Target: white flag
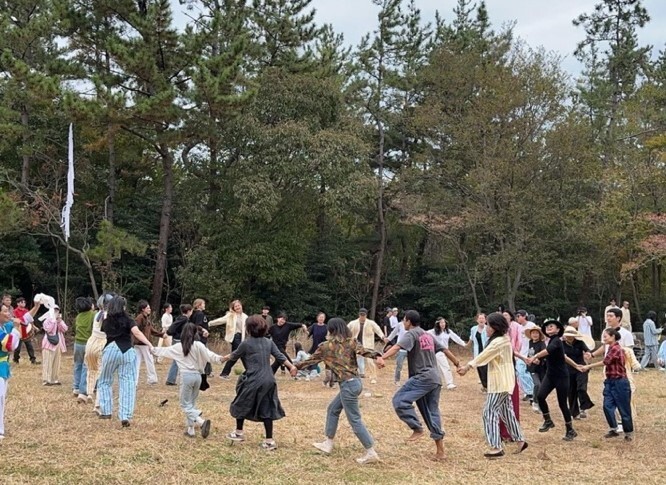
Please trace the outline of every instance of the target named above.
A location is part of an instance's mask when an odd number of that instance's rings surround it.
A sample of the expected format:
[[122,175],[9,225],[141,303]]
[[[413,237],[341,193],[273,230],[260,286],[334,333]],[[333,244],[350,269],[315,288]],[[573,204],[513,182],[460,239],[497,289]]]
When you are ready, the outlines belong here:
[[67,193],[65,205],[62,211],[61,220],[61,226],[63,229],[65,241],[68,241],[70,234],[70,212],[73,204],[74,186],[74,150],[73,129],[73,125],[70,123],[69,132],[68,166],[67,183]]

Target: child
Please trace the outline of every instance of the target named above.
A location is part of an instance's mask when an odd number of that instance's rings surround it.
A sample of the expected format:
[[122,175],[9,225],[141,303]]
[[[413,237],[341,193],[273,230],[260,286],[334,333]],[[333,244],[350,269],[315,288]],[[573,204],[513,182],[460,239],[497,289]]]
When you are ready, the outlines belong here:
[[[525,330],[525,334],[530,338],[528,354],[528,357],[531,358],[538,353],[546,349],[545,336],[539,327],[533,327]],[[532,377],[534,386],[533,392],[533,396],[537,396],[542,382],[545,376],[546,370],[546,364],[544,360],[539,362],[528,365],[528,371]],[[537,400],[534,398],[532,405],[533,411],[540,414],[541,412]]]
[[20,341],[21,337],[18,331],[14,329],[14,324],[10,316],[8,307],[3,304],[0,313],[0,443],[4,437],[4,411],[7,389],[7,381],[11,374],[10,369],[9,358],[10,354],[16,350]]
[[[294,342],[294,351],[296,352],[296,356],[293,362],[295,364],[306,360],[310,358],[310,354],[304,351],[301,342]],[[299,370],[295,379],[297,380],[300,378],[305,378],[306,381],[309,381],[311,377],[317,375],[317,371],[310,371],[310,368],[305,370]]]
[[292,376],[296,376],[297,370],[278,349],[274,342],[266,338],[268,327],[266,320],[260,315],[253,315],[245,320],[244,333],[249,334],[232,353],[222,358],[222,362],[228,361],[227,367],[231,369],[236,362],[241,358],[245,366],[245,372],[239,377],[236,387],[237,394],[230,407],[230,413],[236,420],[236,430],[226,435],[230,440],[238,442],[245,441],[243,428],[245,419],[258,422],[263,422],[265,430],[265,439],[260,447],[266,450],[274,450],[278,448],[273,436],[273,421],[286,416],[277,395],[277,384],[270,363],[271,354],[279,364],[283,364],[289,368]]
[[615,411],[619,410],[622,421],[622,427],[625,434],[625,441],[631,441],[633,437],[633,422],[631,412],[631,391],[625,363],[625,353],[619,343],[621,336],[619,331],[615,328],[606,328],[602,335],[602,341],[604,345],[609,345],[608,350],[603,360],[595,363],[579,367],[582,372],[589,371],[592,367],[604,366],[606,378],[604,382],[603,400],[603,407],[605,416],[610,428],[609,432],[604,435],[605,438],[613,438],[619,436]]
[[356,460],[360,464],[366,464],[378,461],[379,457],[374,449],[374,441],[362,420],[358,403],[358,396],[362,393],[363,387],[359,377],[357,355],[368,358],[376,359],[379,366],[384,364],[378,352],[363,348],[359,342],[351,337],[351,333],[344,320],[337,318],[331,318],[327,324],[329,339],[318,347],[310,359],[297,363],[296,367],[300,369],[323,361],[340,383],[340,392],[328,406],[325,429],[326,439],[320,443],[314,443],[314,447],[327,454],[332,452],[340,414],[344,410],[354,432],[366,450],[366,454]]
[[222,357],[208,350],[204,344],[199,341],[195,340],[199,327],[192,323],[187,322],[181,331],[180,342],[170,347],[153,348],[152,353],[159,357],[166,357],[176,362],[181,375],[180,392],[180,405],[186,417],[187,428],[185,432],[186,437],[195,437],[195,424],[201,428],[201,438],[207,438],[210,432],[211,420],[202,418],[202,412],[196,408],[196,401],[199,393],[206,364],[214,362],[221,363]]
[[[68,327],[62,320],[59,307],[54,306],[45,320],[43,326],[45,333],[42,342],[42,355],[43,385],[49,386],[60,385],[59,374],[61,354],[66,352],[66,344],[64,336],[64,332],[68,331]],[[48,340],[50,336],[53,340]]]

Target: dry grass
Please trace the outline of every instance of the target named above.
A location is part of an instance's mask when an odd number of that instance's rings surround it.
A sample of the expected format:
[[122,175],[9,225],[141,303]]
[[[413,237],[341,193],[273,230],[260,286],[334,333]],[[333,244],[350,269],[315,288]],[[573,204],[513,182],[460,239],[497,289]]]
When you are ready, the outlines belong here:
[[[288,416],[275,424],[275,437],[280,448],[273,453],[260,450],[263,428],[257,423],[246,424],[247,442],[233,446],[223,435],[235,427],[227,409],[234,396],[234,381],[213,380],[211,389],[200,395],[200,407],[214,423],[209,439],[185,439],[182,413],[178,406],[177,388],[163,386],[168,364],[157,365],[161,384],[147,387],[143,369],[132,428],[122,430],[117,419],[102,422],[93,414],[91,405],[79,405],[71,395],[72,352],[64,357],[61,372],[62,387],[41,387],[41,366],[31,366],[26,360],[13,370],[6,411],[7,436],[0,446],[4,483],[256,483],[283,484],[320,482],[328,484],[373,482],[402,483],[616,483],[629,480],[646,484],[657,483],[663,474],[661,456],[666,430],[666,375],[654,370],[636,375],[638,412],[635,442],[602,439],[606,426],[601,407],[601,373],[593,372],[590,385],[591,395],[596,404],[589,419],[575,424],[580,437],[570,444],[560,440],[565,430],[553,395],[550,399],[557,428],[544,435],[536,432],[541,419],[524,402],[521,406],[522,421],[530,446],[523,455],[508,455],[501,460],[489,461],[482,457],[485,446],[480,417],[484,400],[475,375],[456,378],[458,390],[442,392],[441,403],[448,460],[438,464],[427,459],[435,447],[428,438],[409,446],[403,443],[410,431],[396,418],[390,401],[394,392],[392,363],[379,374],[379,385],[364,384],[374,396],[361,399],[364,418],[377,443],[382,463],[361,467],[353,460],[364,451],[343,417],[333,455],[324,457],[311,447],[311,443],[322,438],[326,405],[337,391],[323,387],[319,381],[296,382],[278,374],[279,395]],[[169,398],[167,406],[159,407],[160,401]]]

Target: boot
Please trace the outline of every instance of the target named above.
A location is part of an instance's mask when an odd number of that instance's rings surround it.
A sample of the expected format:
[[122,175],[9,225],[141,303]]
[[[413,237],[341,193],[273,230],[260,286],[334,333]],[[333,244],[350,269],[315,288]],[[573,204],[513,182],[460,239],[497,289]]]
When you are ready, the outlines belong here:
[[556,427],[550,417],[549,413],[545,413],[543,414],[544,420],[544,422],[538,431],[541,432],[546,432],[550,429]]
[[569,423],[566,423],[566,433],[564,437],[563,436],[563,440],[568,441],[573,441],[573,439],[577,436],[577,432],[574,430],[571,422],[567,422]]

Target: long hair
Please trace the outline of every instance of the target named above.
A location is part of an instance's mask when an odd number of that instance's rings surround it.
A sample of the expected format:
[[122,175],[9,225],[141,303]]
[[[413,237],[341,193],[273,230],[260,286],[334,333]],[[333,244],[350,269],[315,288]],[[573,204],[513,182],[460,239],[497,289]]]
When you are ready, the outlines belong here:
[[110,301],[107,306],[107,316],[115,319],[120,317],[126,314],[126,301],[124,297],[120,296],[114,296]]
[[344,320],[338,317],[329,319],[327,325],[327,329],[332,338],[333,337],[338,336],[342,338],[351,338],[351,333]]
[[[440,317],[436,320],[435,329],[435,334],[439,336],[442,332],[446,332],[447,334],[451,331],[450,330],[448,326],[448,322],[442,317]],[[445,326],[443,330],[441,327],[441,322],[444,322]]]
[[197,327],[194,323],[188,322],[183,326],[181,333],[181,340],[180,340],[182,347],[184,356],[188,356],[194,343],[197,332]]
[[505,335],[509,329],[509,325],[504,317],[500,312],[494,312],[487,316],[487,325],[491,327],[494,331],[493,335],[489,338],[488,344],[495,338]]

